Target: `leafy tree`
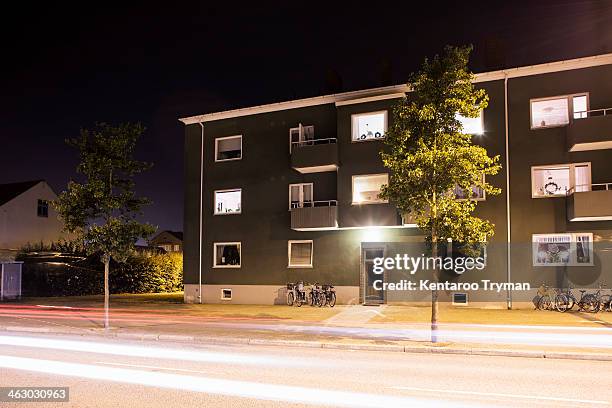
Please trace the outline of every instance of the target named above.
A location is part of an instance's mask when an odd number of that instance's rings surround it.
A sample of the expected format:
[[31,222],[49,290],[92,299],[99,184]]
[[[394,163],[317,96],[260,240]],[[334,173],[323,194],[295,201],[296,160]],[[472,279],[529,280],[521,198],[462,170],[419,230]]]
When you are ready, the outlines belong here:
[[[408,84],[412,91],[409,96],[398,103],[394,109],[394,123],[386,135],[385,143],[387,148],[381,154],[383,163],[390,171],[389,183],[383,187],[380,196],[393,202],[404,215],[409,215],[423,232],[435,258],[438,253],[438,244],[450,240],[469,246],[478,245],[494,235],[494,224],[473,215],[477,202],[473,200],[457,200],[453,191],[457,187],[469,192],[474,185],[484,190],[488,196],[498,194],[502,191],[486,182],[482,176],[495,175],[500,169],[499,156],[489,157],[486,149],[473,143],[471,135],[465,134],[457,115],[474,118],[487,107],[488,99],[486,92],[473,86],[474,75],[467,68],[471,47],[455,47],[447,46],[442,56],[436,55],[432,60],[426,59],[419,72],[411,74]],[[438,318],[438,294],[435,289],[432,293],[432,313],[431,317],[432,343],[437,341],[436,334]],[[433,270],[433,281],[439,281],[439,271]]]
[[55,204],[68,232],[75,233],[83,242],[88,253],[96,253],[101,255],[101,260],[104,264],[104,286],[105,328],[109,328],[109,271],[111,258],[120,261],[126,259],[138,239],[147,237],[156,231],[154,227],[137,221],[136,216],[140,214],[143,206],[150,203],[145,197],[137,197],[134,191],[134,176],[150,168],[151,164],[133,159],[134,151],[138,140],[144,132],[142,125],[126,123],[115,127],[101,122],[92,130],[82,129],[79,137],[66,140],[67,144],[77,149],[81,158],[76,171],[83,176],[84,182],[70,181],[66,190],[60,194]]

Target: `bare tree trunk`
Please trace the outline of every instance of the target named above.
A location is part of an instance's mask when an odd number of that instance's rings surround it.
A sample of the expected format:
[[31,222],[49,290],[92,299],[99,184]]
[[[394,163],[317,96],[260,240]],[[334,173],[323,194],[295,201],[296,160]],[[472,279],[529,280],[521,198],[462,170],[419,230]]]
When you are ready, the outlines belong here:
[[105,255],[104,258],[104,329],[107,330],[110,328],[109,319],[109,277],[110,259],[110,255]]
[[[436,288],[432,289],[431,308],[431,343],[437,343],[438,317],[439,310],[438,309],[438,292]],[[436,285],[439,279],[436,264],[436,260],[438,252],[437,244],[437,240],[435,236],[432,239],[432,257],[434,261],[433,280]]]

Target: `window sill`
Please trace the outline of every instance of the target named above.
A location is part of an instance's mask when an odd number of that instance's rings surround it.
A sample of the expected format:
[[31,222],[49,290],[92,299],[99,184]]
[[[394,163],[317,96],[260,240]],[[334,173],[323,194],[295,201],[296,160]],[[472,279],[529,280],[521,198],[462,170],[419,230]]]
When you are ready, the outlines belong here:
[[224,216],[225,215],[241,215],[241,212],[227,212],[225,213],[214,213],[213,215],[217,216],[218,215]]
[[216,269],[237,269],[241,268],[241,265],[213,265],[213,268]]
[[293,268],[306,269],[310,269],[314,267],[311,265],[288,265],[287,269],[288,268]]
[[238,158],[226,159],[215,159],[215,162],[224,162],[233,161],[242,160],[242,157]]
[[352,202],[351,205],[352,206],[371,205],[376,204],[387,204],[390,202],[386,201],[365,201],[363,202]]
[[351,143],[359,143],[372,142],[381,141],[385,139],[387,137],[383,136],[382,137],[376,138],[363,139],[359,140],[351,139]]

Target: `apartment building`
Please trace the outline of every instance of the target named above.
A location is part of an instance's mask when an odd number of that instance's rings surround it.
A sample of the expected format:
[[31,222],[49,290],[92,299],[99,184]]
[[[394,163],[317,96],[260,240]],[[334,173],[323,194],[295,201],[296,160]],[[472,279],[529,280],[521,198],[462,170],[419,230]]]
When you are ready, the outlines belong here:
[[[373,280],[398,281],[408,276],[402,270],[373,274],[374,258],[422,250],[423,234],[391,204],[378,198],[379,187],[389,179],[379,157],[386,131],[393,120],[392,107],[400,99],[411,95],[405,84],[199,115],[180,119],[185,125],[185,185],[184,270],[185,302],[279,304],[285,301],[285,283],[299,281],[335,284],[339,303],[385,303],[429,300],[428,291],[386,291],[373,288]],[[530,282],[533,287],[544,282],[552,286],[595,287],[602,282],[612,283],[612,71],[612,54],[476,74],[475,85],[487,91],[491,101],[478,119],[462,119],[466,131],[492,155],[499,155],[503,171],[487,180],[502,190],[502,194],[487,198],[481,191],[457,192],[457,199],[478,199],[477,214],[495,223],[495,235],[487,244],[485,269],[462,274],[450,272],[441,278],[455,282],[472,282],[486,279],[496,282]],[[442,299],[458,303],[487,302],[503,305],[529,301],[536,290],[527,291],[469,292],[443,291]]]

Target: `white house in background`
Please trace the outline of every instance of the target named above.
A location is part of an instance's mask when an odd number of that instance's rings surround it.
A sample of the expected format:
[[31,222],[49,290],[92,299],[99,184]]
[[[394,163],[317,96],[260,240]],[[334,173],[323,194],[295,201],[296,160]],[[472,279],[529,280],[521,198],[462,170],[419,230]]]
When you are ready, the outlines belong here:
[[23,182],[4,184],[0,184],[0,250],[9,251],[17,250],[27,243],[51,243],[67,236],[62,232],[63,223],[58,217],[57,213],[49,203],[58,197],[45,180],[35,180]]

